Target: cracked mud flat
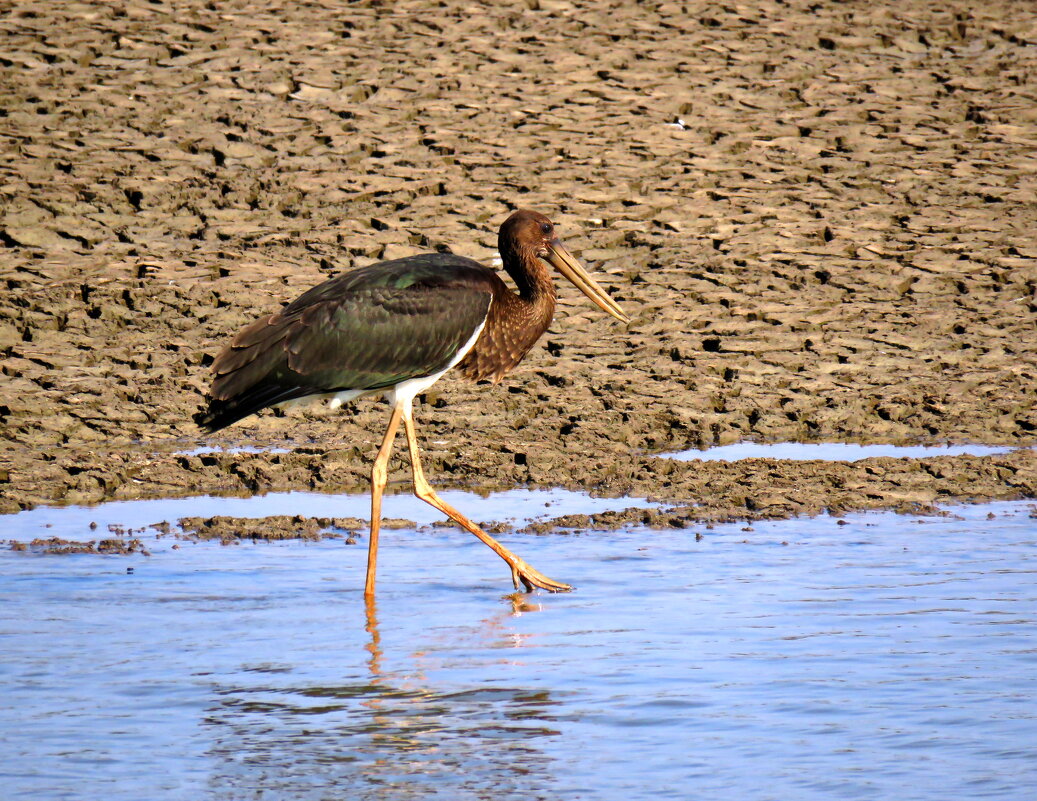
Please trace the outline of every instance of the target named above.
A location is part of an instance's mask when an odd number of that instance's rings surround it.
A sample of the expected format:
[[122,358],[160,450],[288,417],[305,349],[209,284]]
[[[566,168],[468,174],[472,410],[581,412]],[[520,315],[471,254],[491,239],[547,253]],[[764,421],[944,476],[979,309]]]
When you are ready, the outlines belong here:
[[[856,462],[676,462],[653,454],[747,439],[913,443],[964,442],[1019,446],[1036,442],[1037,174],[1037,8],[1018,2],[780,4],[532,2],[472,11],[467,4],[286,4],[251,2],[12,3],[0,24],[5,45],[0,56],[0,364],[0,512],[49,503],[295,489],[363,492],[388,408],[368,401],[344,412],[267,413],[203,441],[190,421],[208,383],[207,364],[235,330],[336,271],[444,246],[490,263],[497,225],[516,204],[553,216],[571,250],[593,269],[633,319],[628,327],[610,320],[565,285],[553,328],[517,371],[496,388],[444,378],[417,409],[427,471],[438,484],[482,490],[552,486],[661,499],[666,509],[628,513],[653,526],[872,508],[924,511],[940,501],[1037,497],[1035,453]],[[179,454],[205,445],[268,448],[266,452]],[[395,481],[409,479],[402,450],[391,464]]]

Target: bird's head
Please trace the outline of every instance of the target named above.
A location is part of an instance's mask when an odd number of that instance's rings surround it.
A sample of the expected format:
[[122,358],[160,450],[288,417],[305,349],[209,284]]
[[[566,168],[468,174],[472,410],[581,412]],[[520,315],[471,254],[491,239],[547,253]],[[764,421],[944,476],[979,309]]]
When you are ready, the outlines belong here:
[[553,223],[544,215],[528,209],[520,209],[508,217],[500,228],[498,242],[500,253],[507,263],[509,253],[515,253],[525,264],[540,259],[552,266],[600,308],[622,322],[629,322],[629,318],[577,260],[568,251],[557,236]]

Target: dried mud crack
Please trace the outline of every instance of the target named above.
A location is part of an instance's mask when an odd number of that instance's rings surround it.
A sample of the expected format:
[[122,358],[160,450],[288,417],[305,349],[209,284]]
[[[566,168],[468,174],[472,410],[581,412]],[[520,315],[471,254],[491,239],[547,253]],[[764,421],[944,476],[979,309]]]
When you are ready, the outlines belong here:
[[[334,272],[385,258],[444,248],[490,263],[497,224],[517,204],[549,212],[568,244],[634,318],[622,327],[563,286],[557,321],[519,371],[495,388],[444,378],[418,406],[428,473],[438,484],[482,491],[549,486],[660,499],[664,509],[620,513],[643,525],[670,525],[872,508],[924,509],[941,502],[1037,497],[1037,457],[1032,453],[836,463],[677,463],[652,454],[744,439],[912,443],[969,442],[1023,446],[1037,442],[1037,208],[1033,148],[1037,142],[1037,9],[1015,2],[779,3],[719,4],[543,2],[472,10],[462,3],[317,4],[127,2],[12,3],[0,24],[0,149],[0,513],[42,504],[274,490],[364,491],[386,407],[368,401],[344,413],[267,413],[204,441],[193,426],[212,356],[240,326]],[[289,452],[188,454],[201,445],[280,447]],[[392,480],[408,480],[405,461],[394,458]],[[616,516],[589,520],[607,529]]]

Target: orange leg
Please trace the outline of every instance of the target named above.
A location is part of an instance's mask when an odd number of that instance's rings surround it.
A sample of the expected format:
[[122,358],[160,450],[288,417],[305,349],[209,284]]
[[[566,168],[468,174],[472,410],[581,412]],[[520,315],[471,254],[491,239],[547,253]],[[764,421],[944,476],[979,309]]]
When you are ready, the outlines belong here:
[[553,580],[538,572],[483,531],[471,520],[440,499],[426,480],[422,470],[414,425],[409,404],[402,413],[408,442],[413,473],[414,491],[417,497],[428,503],[445,514],[488,546],[506,562],[511,569],[514,586],[518,588],[521,582],[527,592],[531,592],[535,586],[552,592],[569,591],[573,589],[570,585]]
[[374,595],[378,542],[381,518],[381,505],[382,497],[387,481],[387,465],[403,410],[401,406],[396,406],[393,410],[380,448],[373,465],[371,482],[372,488],[369,550],[364,597],[370,599]]

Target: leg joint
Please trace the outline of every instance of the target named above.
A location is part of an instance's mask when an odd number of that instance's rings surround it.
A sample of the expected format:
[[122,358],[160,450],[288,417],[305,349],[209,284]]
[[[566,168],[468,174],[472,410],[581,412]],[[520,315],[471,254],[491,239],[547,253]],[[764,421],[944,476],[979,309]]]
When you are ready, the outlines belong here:
[[429,485],[424,483],[415,483],[414,490],[414,494],[423,501],[431,503],[438,500],[438,497]]

